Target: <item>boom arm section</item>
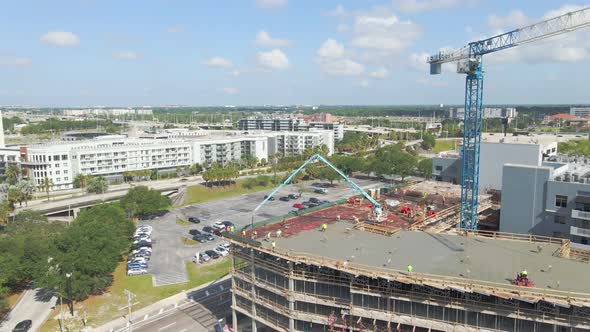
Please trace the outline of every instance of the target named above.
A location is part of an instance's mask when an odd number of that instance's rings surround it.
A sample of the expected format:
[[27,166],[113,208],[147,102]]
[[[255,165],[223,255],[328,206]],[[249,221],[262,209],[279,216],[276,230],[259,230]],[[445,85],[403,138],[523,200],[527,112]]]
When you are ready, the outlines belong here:
[[446,52],[440,52],[429,57],[427,61],[431,65],[438,65],[449,62],[453,62],[502,50],[523,44],[532,42],[568,32],[582,28],[590,25],[590,7],[588,7],[536,23],[501,34],[496,36],[470,43],[460,49]]
[[352,181],[342,172],[335,166],[319,154],[315,154],[306,161],[296,170],[280,185],[271,192],[252,212],[255,213],[273,196],[281,189],[286,185],[290,183],[295,176],[301,171],[310,163],[316,160],[320,160],[321,161],[330,167],[335,171],[346,181],[349,186],[369,200],[373,204],[375,209],[378,214],[380,214],[382,209],[381,205],[372,198],[362,189]]

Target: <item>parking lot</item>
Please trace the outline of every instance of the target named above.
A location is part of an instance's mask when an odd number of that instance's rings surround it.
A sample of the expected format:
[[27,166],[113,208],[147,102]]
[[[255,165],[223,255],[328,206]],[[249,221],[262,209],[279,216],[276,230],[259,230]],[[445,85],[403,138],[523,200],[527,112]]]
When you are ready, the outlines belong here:
[[[148,221],[142,221],[141,224],[149,224],[153,226],[152,242],[153,250],[148,270],[153,276],[154,287],[178,283],[187,282],[188,278],[185,266],[185,261],[190,261],[197,251],[212,250],[225,240],[217,238],[212,241],[192,246],[184,246],[179,239],[183,236],[191,238],[188,232],[191,228],[201,230],[205,226],[209,226],[218,221],[228,220],[234,223],[237,231],[251,222],[253,210],[271,190],[260,191],[260,192],[241,195],[220,200],[202,203],[171,210],[168,214]],[[301,185],[288,185],[276,194],[276,200],[267,202],[257,213],[254,219],[255,222],[286,214],[293,209],[293,204],[302,202],[312,197],[333,201],[351,196],[356,194],[346,183],[335,183],[336,187],[329,188],[329,194],[315,194],[310,182],[302,186],[306,188],[301,198],[287,202],[279,201],[278,197],[293,193],[298,193]],[[185,220],[192,216],[200,218],[201,223],[187,226],[175,224],[177,218]],[[367,180],[360,180],[354,179],[355,183],[365,190],[376,187],[380,183]]]

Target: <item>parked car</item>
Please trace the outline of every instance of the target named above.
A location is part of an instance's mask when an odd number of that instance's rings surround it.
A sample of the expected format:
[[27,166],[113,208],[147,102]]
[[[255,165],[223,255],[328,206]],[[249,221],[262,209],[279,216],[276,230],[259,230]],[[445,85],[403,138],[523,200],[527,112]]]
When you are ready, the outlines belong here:
[[213,227],[209,226],[206,226],[202,228],[202,231],[208,233],[213,233],[214,230]]
[[313,203],[309,201],[305,201],[301,203],[303,205],[307,207],[308,207],[313,204]]
[[225,230],[226,226],[223,221],[218,221],[214,223],[212,227],[215,229],[220,230]]
[[207,237],[203,234],[194,235],[192,239],[200,243],[206,243],[207,241]]
[[189,222],[197,224],[201,222],[199,218],[195,217],[189,217],[188,220]]
[[281,201],[287,202],[290,201],[290,198],[287,196],[283,196],[278,199]]
[[178,181],[183,182],[185,182],[189,180],[186,178],[182,178]]
[[212,234],[208,233],[202,235],[209,241],[213,241],[215,238]]
[[221,257],[216,251],[212,250],[208,250],[204,252],[211,257],[213,259],[217,259]]
[[296,194],[290,194],[286,196],[289,197],[291,199],[298,199],[300,196]]
[[139,247],[141,248],[137,248],[132,250],[132,254],[137,254],[141,252],[149,252],[151,254],[152,249],[149,247]]
[[139,269],[147,269],[147,263],[132,262],[127,264],[127,268],[128,270]]
[[328,200],[322,200],[318,203],[323,204],[327,204],[331,202]]
[[204,252],[198,252],[194,255],[193,260],[193,262],[196,263],[203,263],[209,261],[211,258]]
[[223,224],[227,227],[235,226],[234,225],[234,223],[230,221],[222,221]]
[[195,229],[190,229],[189,232],[189,234],[195,236],[193,235],[198,235],[202,233],[199,230]]
[[315,203],[319,203],[320,201],[320,199],[314,197],[310,197],[312,198],[309,198],[309,202]]
[[327,194],[328,192],[328,190],[324,188],[318,188],[313,191],[316,193],[323,194]]
[[140,242],[134,243],[132,248],[134,249],[138,249],[144,247],[150,247],[151,249],[152,245],[151,242],[141,241]]
[[267,194],[266,196],[265,194],[264,199],[267,199],[268,197],[268,201],[274,201],[275,199],[275,198],[271,196],[270,198]]
[[147,269],[131,269],[133,270],[128,270],[127,273],[128,276],[136,276],[140,275],[147,274]]
[[293,208],[300,209],[305,208],[305,205],[301,203],[295,203],[294,205],[293,203]]
[[147,237],[148,238],[143,237],[141,238],[139,238],[133,241],[134,246],[135,245],[141,243],[147,243],[151,244],[152,241],[151,238]]
[[224,246],[221,245],[217,247],[216,246],[215,250],[217,253],[223,257],[228,256],[229,254],[229,253]]
[[310,208],[319,206],[322,204],[317,203],[313,203],[309,202],[311,203],[306,207]]
[[220,245],[222,246],[229,252],[231,248],[231,244],[228,242],[224,242]]
[[131,263],[143,263],[147,264],[147,259],[144,257],[130,257],[128,260],[128,264]]
[[24,332],[29,331],[32,325],[32,320],[24,320],[15,325],[12,331],[15,332]]

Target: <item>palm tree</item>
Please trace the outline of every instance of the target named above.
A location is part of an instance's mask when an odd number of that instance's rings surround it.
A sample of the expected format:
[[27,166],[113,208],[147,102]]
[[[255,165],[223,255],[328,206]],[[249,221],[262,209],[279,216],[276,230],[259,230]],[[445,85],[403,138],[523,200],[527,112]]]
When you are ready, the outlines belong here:
[[21,171],[18,165],[14,164],[8,164],[6,167],[4,174],[7,180],[10,185],[15,185],[20,177]]
[[49,201],[49,193],[52,188],[54,184],[51,178],[45,177],[42,181],[41,186],[46,193],[47,194],[47,198]]
[[89,178],[91,178],[87,175],[83,174],[78,174],[74,179],[74,183],[76,187],[81,188],[85,188],[88,184]]

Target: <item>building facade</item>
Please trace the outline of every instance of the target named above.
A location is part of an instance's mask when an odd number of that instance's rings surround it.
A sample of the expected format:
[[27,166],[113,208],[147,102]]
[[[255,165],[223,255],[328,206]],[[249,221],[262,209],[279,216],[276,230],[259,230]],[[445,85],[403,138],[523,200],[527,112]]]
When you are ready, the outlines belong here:
[[[79,174],[95,176],[104,176],[110,179],[120,179],[123,172],[143,170],[172,171],[179,167],[189,166],[197,163],[206,167],[214,163],[225,165],[230,162],[238,162],[246,156],[253,156],[259,160],[268,160],[269,156],[277,153],[290,154],[299,154],[308,149],[324,145],[328,147],[328,155],[332,155],[334,148],[333,130],[313,130],[302,132],[270,132],[260,131],[250,134],[244,134],[240,132],[217,132],[195,133],[184,131],[176,131],[146,134],[139,138],[111,135],[83,141],[61,142],[23,147],[12,151],[6,160],[10,161],[18,157],[24,170],[24,174],[32,179],[38,187],[47,176],[54,183],[53,190],[73,188],[74,178]],[[0,152],[0,168],[3,159]]]
[[[482,111],[482,118],[507,118],[511,119],[512,118],[516,118],[518,113],[517,114],[516,108],[495,108],[485,107]],[[464,108],[450,108],[447,112],[447,117],[457,119],[463,119],[465,112]]]
[[590,107],[571,107],[570,110],[570,115],[572,115],[578,117],[582,117],[586,118],[590,117]]
[[245,119],[240,119],[237,124],[238,130],[247,131],[259,130],[278,131],[308,131],[312,128],[328,130],[333,131],[335,140],[342,140],[344,136],[344,124],[339,122],[319,121],[313,121],[307,122],[303,119],[299,118],[247,118]]
[[564,238],[571,240],[573,247],[590,251],[590,168],[589,164],[571,163],[546,162],[539,166],[531,166],[512,164],[504,164],[500,221],[500,232],[526,233]]

